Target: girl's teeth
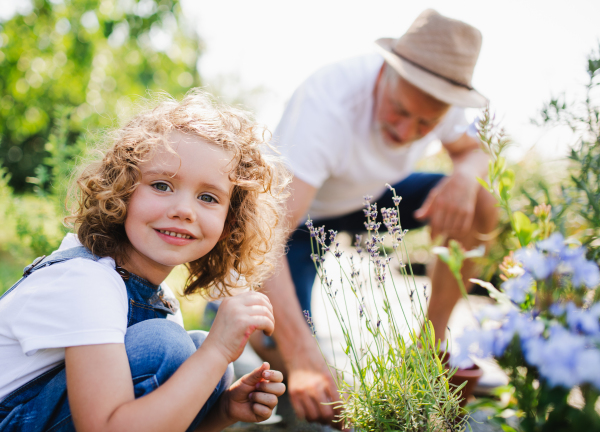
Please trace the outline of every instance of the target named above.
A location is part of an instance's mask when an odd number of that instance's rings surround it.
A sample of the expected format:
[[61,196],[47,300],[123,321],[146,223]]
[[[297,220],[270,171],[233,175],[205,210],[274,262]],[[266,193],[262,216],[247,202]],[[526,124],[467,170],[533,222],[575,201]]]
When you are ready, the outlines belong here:
[[190,239],[191,237],[187,235],[179,233],[171,232],[164,230],[160,230],[158,231],[162,233],[173,237],[183,238],[186,239]]

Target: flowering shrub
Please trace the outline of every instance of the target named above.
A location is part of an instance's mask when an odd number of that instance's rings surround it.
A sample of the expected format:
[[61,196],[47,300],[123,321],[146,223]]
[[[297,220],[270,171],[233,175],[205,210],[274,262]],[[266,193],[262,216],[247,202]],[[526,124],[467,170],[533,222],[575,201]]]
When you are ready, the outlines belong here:
[[[448,382],[456,370],[450,370],[440,359],[440,345],[436,345],[433,327],[426,317],[427,287],[418,287],[413,276],[404,240],[407,231],[400,226],[398,205],[401,198],[394,196],[395,208],[379,209],[391,248],[383,248],[385,235],[380,234],[381,223],[376,222],[378,211],[376,204],[370,204],[371,197],[365,197],[365,209],[367,237],[363,249],[361,236],[356,236],[355,253],[341,251],[335,230],[326,231],[325,227],[314,227],[310,219],[306,224],[310,232],[313,248],[313,257],[323,290],[335,314],[343,333],[345,358],[334,360],[330,368],[342,396],[340,421],[347,427],[353,426],[356,431],[463,431],[468,417],[460,406],[462,385],[457,387]],[[402,292],[390,276],[390,264],[392,260],[399,265],[407,292]],[[325,265],[325,253],[330,253],[339,266],[339,275],[328,274]],[[307,321],[315,333],[311,317],[306,313]],[[343,367],[346,360],[351,368]]]
[[[480,137],[487,147],[491,157],[489,178],[481,184],[494,194],[509,220],[516,247],[508,252],[499,266],[501,282],[499,290],[486,281],[471,280],[486,288],[498,303],[481,311],[477,317],[481,327],[467,332],[457,340],[458,349],[450,359],[455,366],[464,367],[472,365],[472,358],[494,356],[509,375],[508,397],[492,404],[498,411],[496,419],[506,431],[515,430],[503,420],[509,415],[516,414],[519,418],[518,429],[525,431],[600,430],[600,271],[595,260],[599,258],[600,208],[600,190],[598,179],[600,172],[600,109],[592,105],[590,91],[598,85],[596,78],[600,69],[600,60],[591,59],[589,63],[590,81],[584,115],[567,115],[565,106],[551,105],[556,118],[569,118],[573,130],[582,133],[579,148],[573,150],[569,158],[575,162],[569,183],[563,185],[557,197],[545,194],[554,205],[537,202],[530,193],[533,215],[527,215],[527,211],[514,211],[511,202],[514,175],[501,155],[509,141],[493,126],[489,113],[485,113],[480,125]],[[462,262],[454,257],[460,248],[448,248],[446,262]],[[482,401],[472,407],[490,406],[490,401]],[[548,119],[551,111],[547,108],[545,114]]]

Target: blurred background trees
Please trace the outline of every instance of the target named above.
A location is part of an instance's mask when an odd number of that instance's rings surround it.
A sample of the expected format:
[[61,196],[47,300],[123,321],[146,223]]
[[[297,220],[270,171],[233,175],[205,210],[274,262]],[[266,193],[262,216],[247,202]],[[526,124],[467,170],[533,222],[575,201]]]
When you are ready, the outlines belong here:
[[186,22],[178,0],[21,0],[15,4],[15,13],[8,17],[6,10],[0,11],[0,63],[0,221],[0,295],[21,276],[23,267],[33,259],[56,249],[67,230],[61,223],[66,212],[65,200],[70,178],[80,158],[85,158],[104,129],[113,127],[128,117],[140,96],[145,96],[148,91],[165,91],[175,97],[181,97],[189,88],[202,84],[197,68],[201,45],[195,29]]
[[200,51],[196,32],[186,24],[178,0],[128,0],[30,0],[13,17],[0,24],[0,160],[10,176],[8,184],[17,193],[33,190],[34,178],[50,168],[44,161],[49,155],[46,147],[49,135],[63,112],[62,107],[72,107],[66,141],[72,145],[83,132],[113,125],[118,114],[127,114],[136,95],[144,95],[148,89],[165,91],[176,97],[184,93],[191,87],[201,85],[196,66]]

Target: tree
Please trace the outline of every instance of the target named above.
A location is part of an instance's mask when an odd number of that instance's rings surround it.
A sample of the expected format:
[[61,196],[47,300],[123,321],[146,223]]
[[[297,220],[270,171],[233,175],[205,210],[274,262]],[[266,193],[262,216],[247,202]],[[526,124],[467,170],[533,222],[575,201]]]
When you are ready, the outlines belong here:
[[31,176],[47,155],[45,145],[62,107],[73,107],[68,141],[72,143],[87,129],[113,126],[118,115],[127,114],[136,95],[143,95],[149,90],[163,90],[178,97],[191,87],[201,85],[196,66],[199,54],[199,42],[195,33],[186,26],[178,0],[32,0],[28,9],[0,24],[0,159],[11,175],[10,186],[20,192],[27,190],[27,177]]

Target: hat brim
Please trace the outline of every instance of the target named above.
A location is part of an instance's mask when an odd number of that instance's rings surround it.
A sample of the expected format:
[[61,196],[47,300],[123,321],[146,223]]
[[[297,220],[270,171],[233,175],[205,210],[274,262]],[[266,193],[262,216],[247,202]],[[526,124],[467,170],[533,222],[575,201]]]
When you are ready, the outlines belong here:
[[382,38],[375,42],[377,50],[383,56],[385,61],[391,66],[405,79],[415,86],[439,100],[458,107],[480,108],[485,107],[488,103],[488,99],[475,90],[471,90],[455,85],[424,70],[417,67],[392,52],[392,45],[395,39],[389,38]]

